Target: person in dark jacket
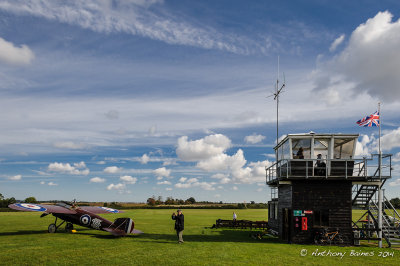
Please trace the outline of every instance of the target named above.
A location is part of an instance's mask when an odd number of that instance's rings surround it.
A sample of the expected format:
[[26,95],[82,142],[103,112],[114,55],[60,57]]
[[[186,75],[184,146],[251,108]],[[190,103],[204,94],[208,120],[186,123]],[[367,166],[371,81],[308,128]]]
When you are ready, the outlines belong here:
[[297,157],[297,159],[304,159],[303,149],[304,148],[300,147],[296,155]]
[[178,243],[182,243],[184,242],[182,236],[184,228],[184,215],[183,215],[181,210],[179,208],[177,211],[177,216],[174,212],[172,215],[172,219],[175,220],[175,225],[174,230],[175,228],[178,238]]

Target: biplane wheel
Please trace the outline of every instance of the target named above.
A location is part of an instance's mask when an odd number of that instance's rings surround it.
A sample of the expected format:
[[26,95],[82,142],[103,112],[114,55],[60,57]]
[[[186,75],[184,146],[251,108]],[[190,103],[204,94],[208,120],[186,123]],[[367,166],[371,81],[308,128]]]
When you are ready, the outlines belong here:
[[65,231],[67,232],[71,232],[73,229],[73,224],[71,223],[67,223],[65,227]]
[[51,233],[55,233],[57,229],[55,224],[50,224],[48,227],[48,232]]

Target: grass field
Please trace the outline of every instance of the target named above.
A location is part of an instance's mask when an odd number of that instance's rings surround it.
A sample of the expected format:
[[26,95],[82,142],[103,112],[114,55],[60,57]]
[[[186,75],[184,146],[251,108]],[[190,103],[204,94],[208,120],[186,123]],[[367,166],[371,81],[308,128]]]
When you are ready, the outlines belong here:
[[[291,245],[279,242],[276,238],[268,238],[260,240],[255,240],[249,237],[250,230],[209,229],[217,218],[230,219],[233,210],[183,210],[185,218],[184,244],[178,244],[173,228],[173,222],[170,217],[172,210],[141,210],[127,210],[125,214],[111,215],[103,215],[111,221],[117,217],[132,217],[136,223],[135,228],[144,231],[143,235],[120,238],[116,238],[105,232],[87,229],[76,225],[77,233],[73,234],[63,232],[52,234],[47,233],[47,226],[54,221],[52,215],[39,219],[40,213],[18,212],[0,213],[0,264],[9,265],[35,265],[39,264],[54,265],[83,265],[124,265],[128,264],[141,265],[180,265],[184,264],[219,265],[245,264],[256,265],[296,265],[303,264],[312,265],[331,264],[372,265],[382,264],[389,265],[399,265],[400,251],[393,249],[381,249],[369,246],[353,247],[318,246],[308,245]],[[259,220],[265,220],[266,210],[255,209],[253,210],[234,210],[238,215],[238,219]],[[325,256],[315,256],[311,254],[317,251],[321,252],[326,251]],[[355,256],[353,251],[365,253],[373,256]],[[331,255],[336,252],[346,253],[343,257]],[[378,255],[390,255],[385,258]]]

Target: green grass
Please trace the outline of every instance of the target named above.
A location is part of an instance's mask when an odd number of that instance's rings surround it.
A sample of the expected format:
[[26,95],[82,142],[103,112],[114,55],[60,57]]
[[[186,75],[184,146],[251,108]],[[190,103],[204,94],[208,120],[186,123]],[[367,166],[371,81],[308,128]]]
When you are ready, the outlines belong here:
[[[183,210],[185,218],[184,244],[178,244],[171,218],[172,210],[127,210],[125,214],[111,215],[103,215],[108,219],[112,220],[118,217],[132,217],[136,223],[135,228],[144,231],[143,235],[120,238],[116,238],[105,232],[87,229],[82,227],[76,226],[78,233],[70,234],[62,232],[54,234],[47,233],[47,226],[54,221],[52,216],[41,218],[39,213],[21,212],[0,213],[0,264],[9,265],[35,265],[39,264],[54,265],[90,265],[94,264],[99,265],[173,265],[191,264],[198,265],[222,265],[243,264],[258,265],[262,264],[291,265],[349,264],[372,265],[383,264],[394,265],[399,263],[400,251],[392,249],[379,249],[375,247],[325,247],[309,245],[291,245],[279,242],[276,238],[268,238],[260,240],[255,240],[249,237],[250,230],[209,229],[217,218],[231,219],[232,210]],[[234,210],[238,215],[238,219],[259,220],[265,220],[267,214],[266,210],[256,209],[252,210]],[[343,258],[328,256],[311,256],[318,248],[318,251],[347,252]],[[350,256],[351,250],[366,252],[374,252],[373,257]],[[382,258],[377,256],[380,251],[394,252],[393,257]],[[306,256],[301,256],[300,252],[304,249],[308,251]]]

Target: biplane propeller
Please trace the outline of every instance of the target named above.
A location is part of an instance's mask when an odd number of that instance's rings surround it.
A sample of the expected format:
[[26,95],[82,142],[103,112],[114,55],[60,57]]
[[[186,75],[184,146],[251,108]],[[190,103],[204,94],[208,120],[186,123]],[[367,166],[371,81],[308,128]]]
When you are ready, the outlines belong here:
[[[65,230],[69,232],[73,231],[73,224],[108,232],[116,236],[125,236],[129,234],[138,234],[142,233],[141,231],[134,229],[134,221],[129,218],[118,218],[112,222],[96,214],[115,213],[123,213],[123,211],[118,210],[106,207],[92,206],[82,206],[80,207],[76,205],[75,199],[72,203],[64,202],[59,202],[54,205],[42,204],[20,203],[11,204],[7,207],[17,210],[22,211],[43,212],[40,218],[51,214],[55,217],[55,222],[48,226],[48,233],[55,233],[65,222]],[[57,221],[59,218],[62,222],[57,225]]]

